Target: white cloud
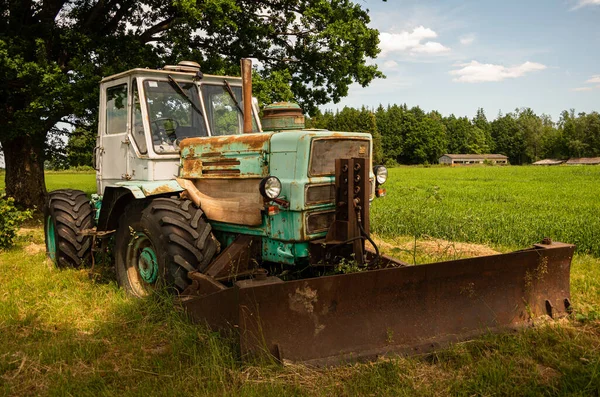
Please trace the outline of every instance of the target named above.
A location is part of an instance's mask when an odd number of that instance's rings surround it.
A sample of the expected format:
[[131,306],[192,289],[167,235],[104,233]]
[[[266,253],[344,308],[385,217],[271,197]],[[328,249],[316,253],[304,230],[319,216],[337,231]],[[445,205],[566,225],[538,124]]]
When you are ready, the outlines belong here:
[[428,39],[432,39],[438,36],[436,32],[431,29],[420,26],[412,30],[412,32],[404,31],[400,33],[392,33],[384,32],[380,33],[380,47],[382,51],[382,57],[393,52],[407,52],[411,54],[425,54],[434,55],[449,52],[450,48],[446,47],[440,43],[432,41],[422,42]]
[[592,89],[592,87],[576,87],[578,88],[573,88],[572,91],[579,92],[587,91],[591,91]]
[[501,81],[508,78],[516,78],[524,76],[526,73],[538,71],[546,69],[545,65],[528,61],[520,65],[509,67],[493,64],[483,64],[473,60],[469,63],[455,65],[461,69],[449,71],[450,74],[456,76],[452,81],[459,82],[473,83],[486,82],[494,82]]
[[416,47],[410,50],[414,53],[425,54],[439,54],[450,51],[450,48],[444,46],[437,42],[433,42],[429,41],[421,45]]
[[594,75],[589,79],[585,82],[588,83],[600,83],[600,74],[598,75]]
[[384,67],[382,68],[391,69],[395,68],[399,65],[398,64],[396,61],[392,60],[388,60],[384,62],[382,66]]
[[468,45],[472,44],[475,40],[475,36],[471,34],[471,35],[462,36],[460,39],[460,43],[465,46]]
[[578,0],[576,5],[572,8],[573,10],[578,9],[583,7],[588,6],[600,5],[600,0]]

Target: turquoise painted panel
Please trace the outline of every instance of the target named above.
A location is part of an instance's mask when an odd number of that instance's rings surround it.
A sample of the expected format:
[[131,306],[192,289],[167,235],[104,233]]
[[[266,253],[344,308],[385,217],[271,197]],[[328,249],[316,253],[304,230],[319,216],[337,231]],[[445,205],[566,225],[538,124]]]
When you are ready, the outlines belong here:
[[308,252],[309,243],[289,243],[267,238],[263,238],[262,244],[263,260],[290,265],[296,265],[307,264],[309,255]]
[[146,182],[138,181],[133,181],[119,182],[114,185],[124,187],[131,191],[135,198],[141,199],[149,196],[173,192],[180,192],[184,190],[175,180],[169,180],[167,181],[150,181]]

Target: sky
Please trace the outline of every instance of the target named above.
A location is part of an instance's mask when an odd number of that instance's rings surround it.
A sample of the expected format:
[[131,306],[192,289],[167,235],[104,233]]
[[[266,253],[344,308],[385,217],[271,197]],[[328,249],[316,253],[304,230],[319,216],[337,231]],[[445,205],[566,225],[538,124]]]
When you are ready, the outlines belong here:
[[388,78],[375,80],[366,88],[353,83],[347,97],[337,104],[325,104],[321,109],[340,109],[346,106],[357,107],[407,103],[409,107],[418,106],[427,111],[438,110],[441,114],[473,117],[479,107],[484,109],[489,120],[495,118],[501,112],[505,114],[521,107],[529,107],[539,114],[546,113],[556,122],[561,112],[573,108],[578,112],[600,111],[600,0],[506,0],[502,1],[474,0],[469,1],[445,0],[430,1],[426,0],[354,0],[370,11],[371,21],[369,26],[379,31],[381,52],[374,61]]

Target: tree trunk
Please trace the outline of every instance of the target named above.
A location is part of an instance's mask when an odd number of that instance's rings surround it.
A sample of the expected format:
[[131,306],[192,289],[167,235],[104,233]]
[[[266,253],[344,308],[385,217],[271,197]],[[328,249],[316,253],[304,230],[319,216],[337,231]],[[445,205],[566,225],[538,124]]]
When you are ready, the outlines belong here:
[[1,142],[4,154],[6,172],[5,176],[6,194],[14,198],[17,205],[29,208],[37,207],[38,210],[42,210],[45,204],[47,192],[45,184],[44,169],[44,155],[43,142],[35,142],[38,140],[29,136],[19,136],[9,140],[4,140]]

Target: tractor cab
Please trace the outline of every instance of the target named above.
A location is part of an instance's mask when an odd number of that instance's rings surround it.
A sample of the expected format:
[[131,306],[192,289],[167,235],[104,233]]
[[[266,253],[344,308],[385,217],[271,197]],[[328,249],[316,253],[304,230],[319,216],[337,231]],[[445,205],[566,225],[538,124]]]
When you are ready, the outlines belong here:
[[[98,192],[102,193],[105,186],[125,181],[148,181],[169,180],[178,174],[180,141],[187,138],[243,134],[243,98],[242,79],[238,77],[203,75],[198,64],[194,62],[182,62],[175,66],[166,66],[163,70],[135,69],[102,79],[100,89],[100,107],[98,137],[95,159],[98,176]],[[256,104],[252,103],[252,132],[261,132]]]

